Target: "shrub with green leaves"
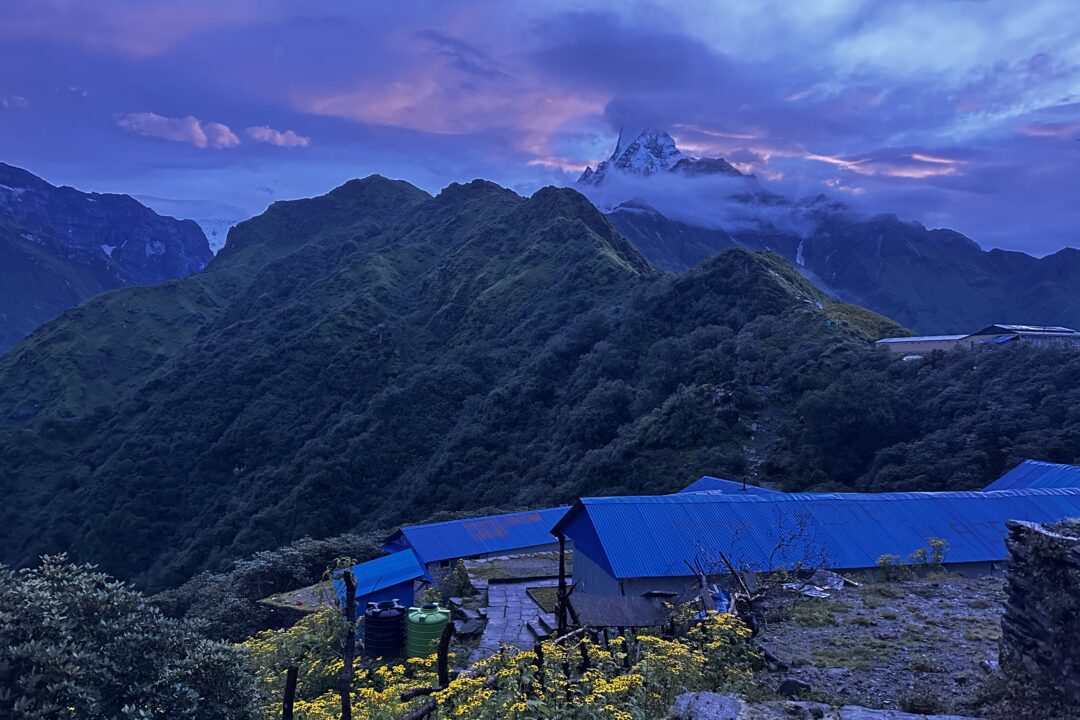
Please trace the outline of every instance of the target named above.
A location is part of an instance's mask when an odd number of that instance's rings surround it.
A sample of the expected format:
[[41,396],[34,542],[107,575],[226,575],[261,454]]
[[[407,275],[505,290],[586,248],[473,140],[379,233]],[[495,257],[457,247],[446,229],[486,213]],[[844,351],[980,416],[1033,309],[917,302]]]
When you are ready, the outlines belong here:
[[0,716],[6,720],[253,720],[257,717],[254,676],[245,669],[245,653],[229,645],[206,639],[194,624],[165,617],[139,593],[88,565],[73,565],[63,555],[43,557],[38,567],[14,572],[0,565]]

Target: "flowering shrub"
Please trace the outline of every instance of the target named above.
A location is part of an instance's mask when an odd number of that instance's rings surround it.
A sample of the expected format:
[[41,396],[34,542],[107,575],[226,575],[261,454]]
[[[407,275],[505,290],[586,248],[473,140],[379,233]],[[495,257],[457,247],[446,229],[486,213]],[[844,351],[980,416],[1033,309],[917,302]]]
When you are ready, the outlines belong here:
[[[571,720],[639,720],[663,716],[677,693],[696,690],[738,690],[745,685],[760,658],[750,643],[750,631],[734,616],[710,613],[682,639],[670,640],[645,634],[627,643],[621,637],[604,644],[582,636],[560,642],[545,641],[537,652],[505,650],[479,662],[434,694],[401,701],[403,692],[436,686],[435,656],[398,660],[390,664],[356,663],[353,704],[355,720],[395,720],[426,702],[436,702],[432,719],[502,720],[555,717]],[[311,615],[289,630],[263,632],[244,643],[255,660],[264,694],[267,720],[279,717],[285,665],[295,663],[299,668],[295,720],[336,720],[341,706],[336,686],[341,669],[335,628],[339,627],[331,610]]]

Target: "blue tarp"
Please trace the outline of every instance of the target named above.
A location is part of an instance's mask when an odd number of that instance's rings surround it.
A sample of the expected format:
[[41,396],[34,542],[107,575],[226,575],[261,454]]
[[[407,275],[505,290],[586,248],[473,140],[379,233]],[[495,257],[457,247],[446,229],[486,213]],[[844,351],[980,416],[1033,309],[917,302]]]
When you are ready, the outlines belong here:
[[471,557],[496,553],[506,553],[555,542],[549,531],[570,507],[560,507],[428,524],[403,527],[386,541],[383,547],[390,551],[411,548],[424,564],[450,559]]
[[708,476],[703,476],[680,491],[680,493],[713,492],[729,494],[772,494],[778,492],[754,485],[725,479]]
[[[357,583],[356,598],[361,602],[391,599],[385,591],[407,603],[412,603],[411,592],[406,596],[403,591],[415,580],[422,579],[430,581],[430,577],[412,550],[403,550],[353,566],[352,570]],[[345,596],[344,580],[334,579],[334,586],[340,600]]]

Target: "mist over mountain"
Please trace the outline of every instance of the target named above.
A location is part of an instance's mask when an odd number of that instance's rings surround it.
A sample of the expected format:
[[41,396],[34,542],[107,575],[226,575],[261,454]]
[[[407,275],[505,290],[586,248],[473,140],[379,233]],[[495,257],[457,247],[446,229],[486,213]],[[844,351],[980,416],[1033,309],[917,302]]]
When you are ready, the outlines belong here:
[[205,236],[197,224],[159,215],[129,196],[81,192],[69,187],[56,187],[26,171],[0,162],[0,265],[3,269],[3,281],[0,285],[0,352],[5,351],[44,322],[106,290],[132,285],[146,285],[184,276],[202,269],[212,256]]
[[[1080,251],[1068,248],[1043,258],[1002,250],[983,251],[975,241],[948,229],[933,230],[892,215],[869,216],[824,195],[795,199],[772,192],[757,177],[742,174],[720,159],[691,159],[678,149],[668,133],[648,129],[632,140],[623,132],[610,159],[583,173],[577,184],[606,213],[610,221],[656,266],[680,273],[728,247],[775,251],[793,263],[800,272],[835,297],[870,308],[924,334],[958,332],[1000,321],[1080,326]],[[684,172],[678,168],[718,167],[719,172]]]

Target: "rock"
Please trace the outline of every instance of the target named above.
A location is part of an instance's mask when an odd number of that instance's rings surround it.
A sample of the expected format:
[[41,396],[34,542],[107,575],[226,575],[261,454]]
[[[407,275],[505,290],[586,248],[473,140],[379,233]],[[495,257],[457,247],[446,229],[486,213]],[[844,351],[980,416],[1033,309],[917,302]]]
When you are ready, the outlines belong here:
[[737,720],[743,708],[743,703],[737,696],[707,692],[687,693],[677,696],[671,709],[671,714],[680,720]]
[[899,711],[870,709],[858,706],[845,706],[839,709],[838,720],[978,720],[973,718],[949,715],[929,715],[913,714]]
[[482,633],[485,623],[479,619],[470,619],[465,621],[455,621],[455,634],[459,637],[464,639],[477,636]]
[[804,716],[813,720],[821,720],[831,713],[831,706],[825,704],[812,702],[792,702],[787,704],[789,708],[797,708],[802,710]]
[[812,689],[811,685],[803,681],[793,678],[785,678],[780,684],[777,689],[778,694],[785,697],[792,698],[798,697],[809,693]]

